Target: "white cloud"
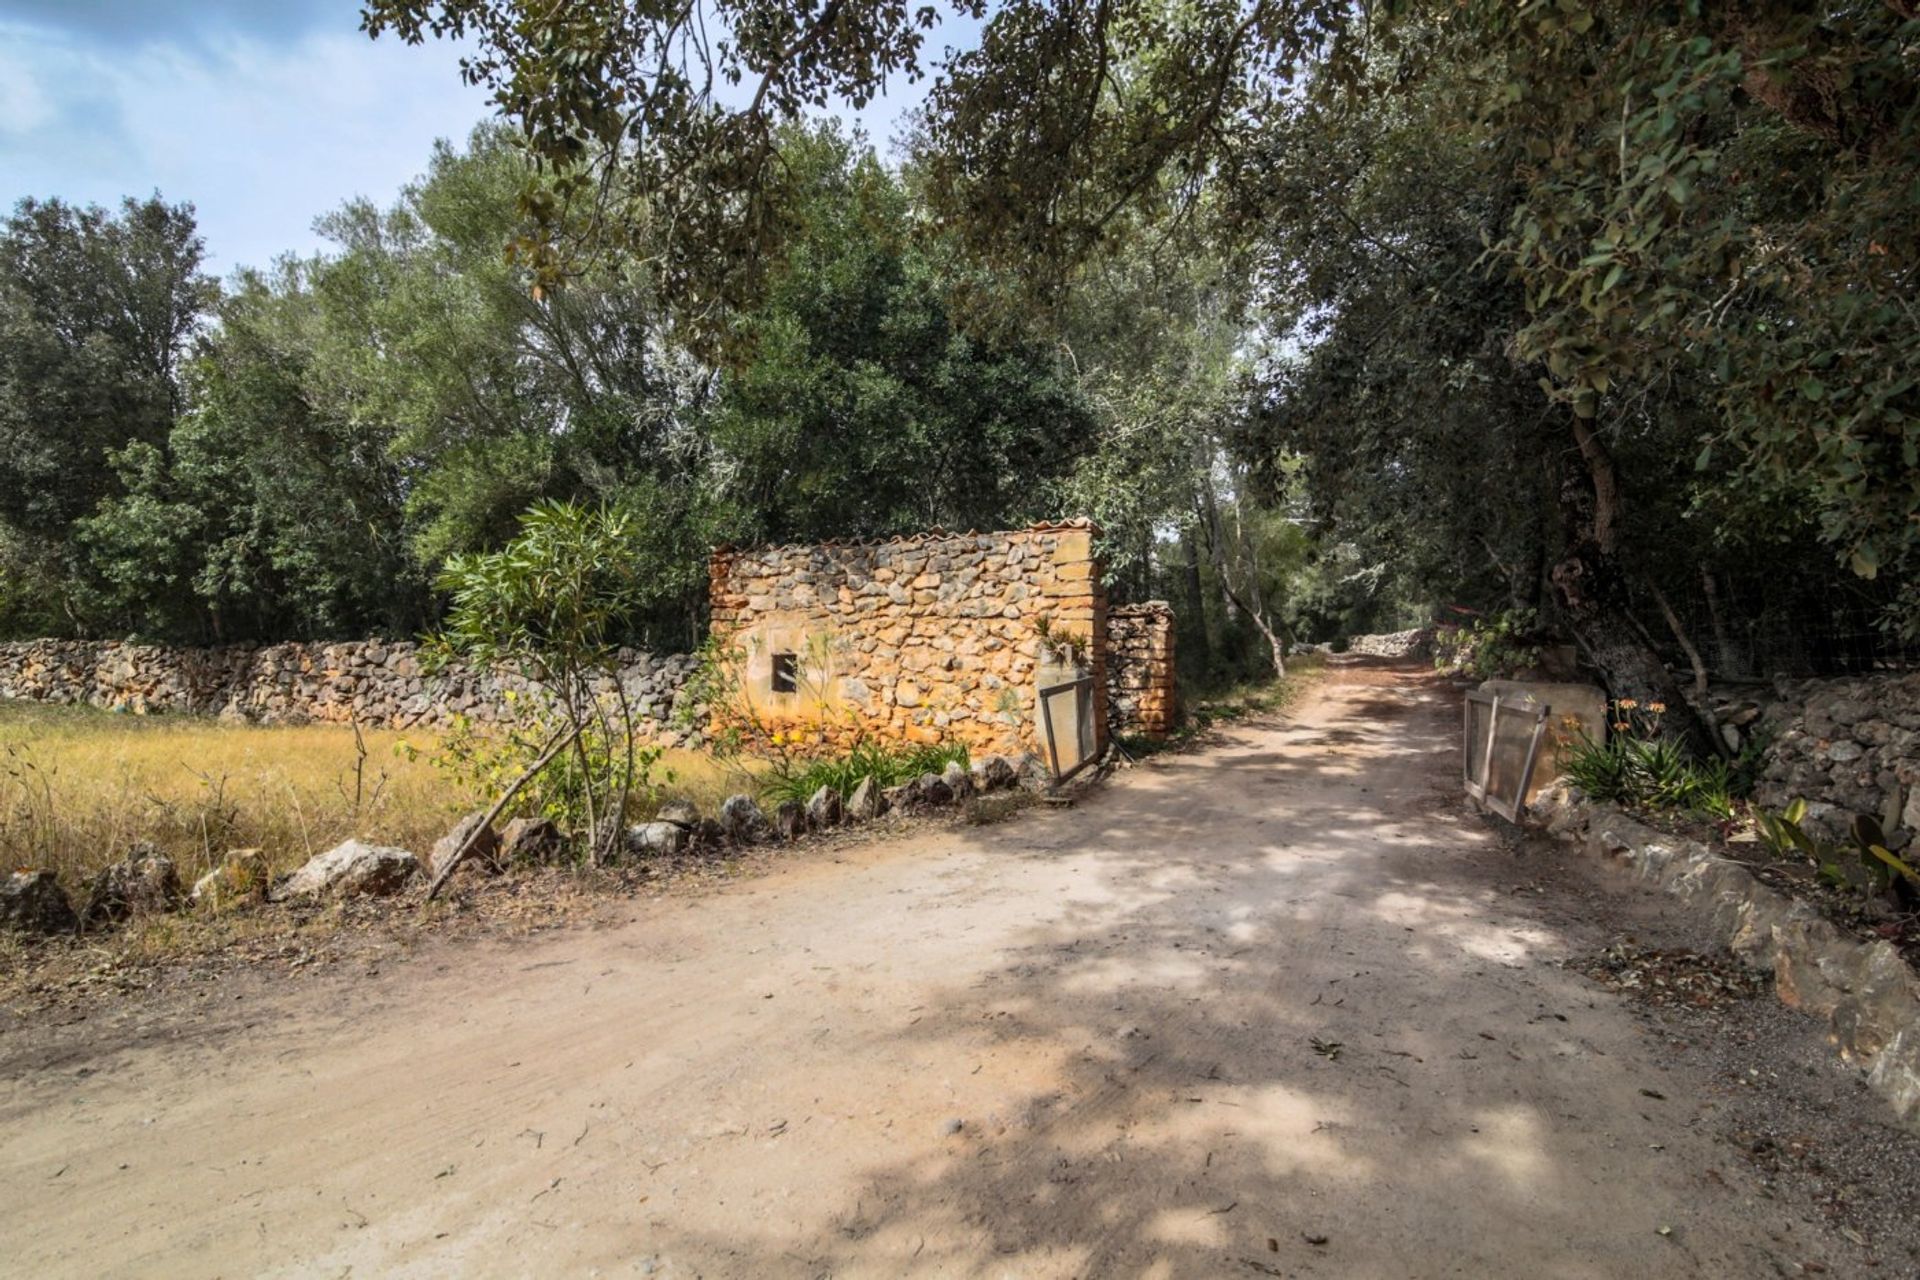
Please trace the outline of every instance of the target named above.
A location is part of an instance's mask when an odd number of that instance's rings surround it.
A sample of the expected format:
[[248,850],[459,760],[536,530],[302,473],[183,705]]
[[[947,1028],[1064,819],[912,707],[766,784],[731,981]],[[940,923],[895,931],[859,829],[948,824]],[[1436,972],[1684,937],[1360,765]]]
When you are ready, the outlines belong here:
[[45,126],[54,117],[54,106],[41,85],[32,65],[8,48],[0,47],[0,133],[17,135],[29,133]]
[[313,219],[356,194],[385,202],[425,167],[435,137],[461,137],[489,111],[484,95],[461,84],[454,47],[434,43],[412,48],[390,38],[374,41],[350,30],[309,33],[289,41],[270,42],[230,33],[215,38],[114,47],[33,27],[0,26],[0,109],[12,117],[0,132],[0,198],[7,206],[27,195],[106,203],[159,189],[168,199],[193,201],[217,271],[265,263],[280,252],[314,250]]

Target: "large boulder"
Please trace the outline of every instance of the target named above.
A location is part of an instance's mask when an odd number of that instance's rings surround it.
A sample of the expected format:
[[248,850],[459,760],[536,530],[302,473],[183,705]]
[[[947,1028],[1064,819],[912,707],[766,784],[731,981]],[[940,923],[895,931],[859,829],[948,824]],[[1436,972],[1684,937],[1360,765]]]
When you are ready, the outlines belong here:
[[353,838],[314,857],[291,876],[281,888],[281,897],[325,897],[388,896],[400,892],[421,869],[418,859],[411,853],[397,848],[372,845]]
[[655,821],[674,823],[683,828],[691,830],[697,827],[701,821],[701,816],[697,807],[690,800],[676,798],[668,800],[660,806],[655,816]]
[[88,927],[96,927],[118,922],[137,914],[163,913],[177,908],[183,895],[175,864],[143,841],[134,847],[124,859],[103,869],[94,880],[82,920]]
[[841,824],[844,814],[842,798],[838,790],[828,785],[823,785],[813,794],[806,807],[806,816],[809,824],[813,829],[822,830]]
[[501,837],[487,823],[487,813],[478,810],[460,819],[450,831],[433,845],[428,858],[428,868],[435,877],[441,874],[451,860],[459,854],[464,846],[467,850],[462,863],[495,873],[503,868]]
[[55,874],[49,870],[23,871],[13,872],[0,886],[0,927],[27,934],[51,934],[71,932],[78,927],[78,919]]
[[655,821],[633,825],[625,834],[628,851],[635,856],[673,856],[685,852],[691,839],[688,829],[676,823],[668,821]]
[[534,864],[550,862],[558,859],[566,852],[567,840],[560,828],[547,818],[521,817],[510,820],[500,833],[498,857],[503,864]]
[[260,849],[240,849],[227,852],[221,865],[202,876],[194,884],[190,897],[194,905],[223,910],[246,901],[260,902],[266,899],[270,882],[269,865]]
[[779,838],[786,841],[793,841],[806,834],[808,827],[807,811],[797,800],[787,800],[780,803],[776,810],[774,821],[774,829]]
[[845,816],[848,821],[860,822],[871,821],[883,815],[887,808],[887,800],[875,778],[869,774],[857,785],[845,806]]
[[764,813],[752,798],[743,794],[736,794],[723,802],[718,821],[725,836],[737,843],[750,844],[768,839],[772,834],[772,828]]

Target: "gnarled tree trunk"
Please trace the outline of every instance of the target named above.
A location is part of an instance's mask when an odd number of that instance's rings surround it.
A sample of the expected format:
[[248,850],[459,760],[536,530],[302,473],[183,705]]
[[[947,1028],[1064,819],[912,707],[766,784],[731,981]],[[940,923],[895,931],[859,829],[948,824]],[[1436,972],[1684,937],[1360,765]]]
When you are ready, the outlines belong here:
[[1661,721],[1663,735],[1683,743],[1701,760],[1717,754],[1705,723],[1686,698],[1680,682],[1650,646],[1628,609],[1625,579],[1617,557],[1615,534],[1621,507],[1618,480],[1610,454],[1586,422],[1575,420],[1573,430],[1579,449],[1580,465],[1566,467],[1560,489],[1560,509],[1566,536],[1566,549],[1549,574],[1559,608],[1599,670],[1613,699],[1632,699],[1644,706],[1655,702],[1666,706]]

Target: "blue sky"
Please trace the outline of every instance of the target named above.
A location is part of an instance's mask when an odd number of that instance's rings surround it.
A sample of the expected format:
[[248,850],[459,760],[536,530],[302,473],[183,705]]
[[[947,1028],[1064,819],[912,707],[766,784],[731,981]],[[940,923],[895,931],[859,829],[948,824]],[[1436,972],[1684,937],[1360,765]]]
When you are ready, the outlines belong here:
[[[266,264],[283,251],[311,252],[323,244],[311,229],[314,218],[358,194],[386,203],[423,168],[435,137],[462,138],[489,110],[483,93],[460,83],[456,48],[438,42],[410,48],[389,36],[372,42],[358,28],[359,0],[0,0],[0,207],[30,195],[113,205],[124,195],[161,194],[194,203],[215,273]],[[920,98],[926,83],[902,89],[860,115],[866,127],[884,145],[901,113]],[[936,30],[929,49],[945,43]]]

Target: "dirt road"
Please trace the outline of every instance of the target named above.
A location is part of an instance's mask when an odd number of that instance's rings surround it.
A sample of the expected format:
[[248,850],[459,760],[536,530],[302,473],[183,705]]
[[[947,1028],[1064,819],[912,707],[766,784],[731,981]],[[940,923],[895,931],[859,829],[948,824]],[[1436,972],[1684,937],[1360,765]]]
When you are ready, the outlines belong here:
[[[1911,1241],[1849,1236],[1739,1156],[1716,1119],[1737,1105],[1724,1063],[1555,961],[1607,942],[1594,899],[1540,891],[1543,853],[1510,848],[1456,802],[1453,704],[1412,671],[1337,671],[1288,723],[1235,730],[1225,745],[1128,771],[1077,808],[836,852],[802,852],[777,873],[712,895],[634,906],[629,923],[514,945],[466,945],[421,962],[269,990],[246,1029],[99,1045],[0,1060],[0,1273],[19,1275],[331,1275],[1636,1277],[1909,1274]],[[1871,1130],[1870,1109],[1832,1077],[1820,1113]],[[1789,1028],[1786,1048],[1809,1077],[1829,1070],[1808,1032]]]

